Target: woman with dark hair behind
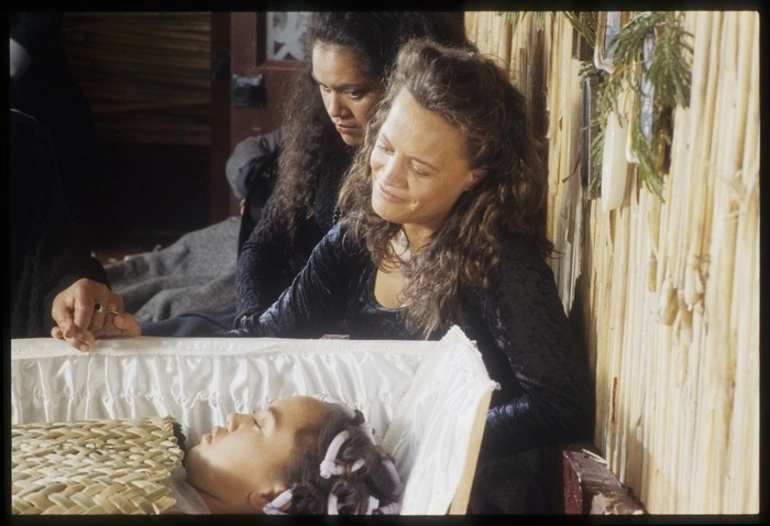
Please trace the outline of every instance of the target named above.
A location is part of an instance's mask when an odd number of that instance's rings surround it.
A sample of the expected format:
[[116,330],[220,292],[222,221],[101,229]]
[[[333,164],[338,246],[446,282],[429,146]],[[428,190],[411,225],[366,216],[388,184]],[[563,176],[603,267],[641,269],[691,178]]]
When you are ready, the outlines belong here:
[[547,176],[539,144],[527,116],[526,100],[494,62],[473,51],[449,48],[427,41],[415,41],[403,47],[388,91],[368,125],[364,143],[344,181],[339,200],[343,218],[320,242],[295,281],[266,312],[242,317],[237,335],[279,337],[318,337],[341,323],[352,339],[438,339],[453,325],[460,326],[479,349],[488,372],[502,387],[492,397],[471,498],[471,513],[540,513],[552,510],[549,464],[557,459],[559,442],[591,439],[593,428],[593,392],[584,349],[572,331],[546,260],[553,248],[545,236]]

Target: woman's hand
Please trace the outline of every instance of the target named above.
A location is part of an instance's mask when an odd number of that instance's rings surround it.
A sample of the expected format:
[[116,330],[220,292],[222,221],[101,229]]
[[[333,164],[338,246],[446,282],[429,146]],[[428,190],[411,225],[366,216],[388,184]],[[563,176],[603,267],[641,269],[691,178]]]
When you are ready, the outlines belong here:
[[56,323],[51,332],[52,337],[65,340],[74,347],[84,352],[89,351],[96,338],[122,336],[141,336],[141,327],[132,315],[123,311],[123,299],[105,285],[83,277],[56,296],[52,306],[52,317]]

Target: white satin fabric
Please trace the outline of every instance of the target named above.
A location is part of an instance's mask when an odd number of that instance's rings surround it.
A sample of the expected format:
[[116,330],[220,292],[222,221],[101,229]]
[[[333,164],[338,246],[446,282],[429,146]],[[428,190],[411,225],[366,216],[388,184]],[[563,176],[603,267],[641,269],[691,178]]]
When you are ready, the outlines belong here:
[[68,421],[77,419],[130,418],[171,415],[182,424],[188,448],[215,425],[224,425],[228,412],[253,412],[282,397],[325,393],[361,410],[374,429],[377,442],[393,455],[405,486],[401,514],[445,514],[457,490],[464,465],[477,406],[497,384],[489,378],[477,349],[456,326],[440,341],[372,341],[331,339],[309,340],[265,338],[168,338],[144,337],[98,341],[90,353],[82,353],[56,339],[17,339],[11,341],[11,423]]

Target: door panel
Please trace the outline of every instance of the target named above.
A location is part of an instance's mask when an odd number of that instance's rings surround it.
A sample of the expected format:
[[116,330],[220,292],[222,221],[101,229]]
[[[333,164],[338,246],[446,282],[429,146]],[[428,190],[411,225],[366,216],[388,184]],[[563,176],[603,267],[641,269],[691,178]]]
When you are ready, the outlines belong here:
[[[212,162],[217,164],[212,166],[211,197],[210,209],[212,222],[220,221],[229,215],[238,214],[238,204],[227,183],[224,170],[227,159],[237,144],[248,136],[268,133],[280,126],[280,115],[287,91],[287,82],[298,69],[302,51],[299,38],[306,13],[290,12],[233,12],[229,13],[212,13],[212,56],[215,77],[212,83],[212,106],[217,114],[212,116]],[[229,58],[229,69],[221,64]],[[221,72],[227,69],[226,79]]]

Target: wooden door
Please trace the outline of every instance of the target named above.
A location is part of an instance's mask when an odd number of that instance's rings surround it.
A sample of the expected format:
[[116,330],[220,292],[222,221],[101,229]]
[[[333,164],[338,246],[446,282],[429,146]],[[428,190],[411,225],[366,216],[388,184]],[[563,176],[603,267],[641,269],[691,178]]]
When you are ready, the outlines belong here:
[[280,125],[281,110],[286,94],[287,81],[297,71],[302,54],[299,36],[306,13],[292,12],[213,12],[212,17],[212,118],[210,204],[211,221],[216,222],[238,213],[238,204],[230,189],[225,176],[225,165],[235,146],[247,136],[269,133]]

